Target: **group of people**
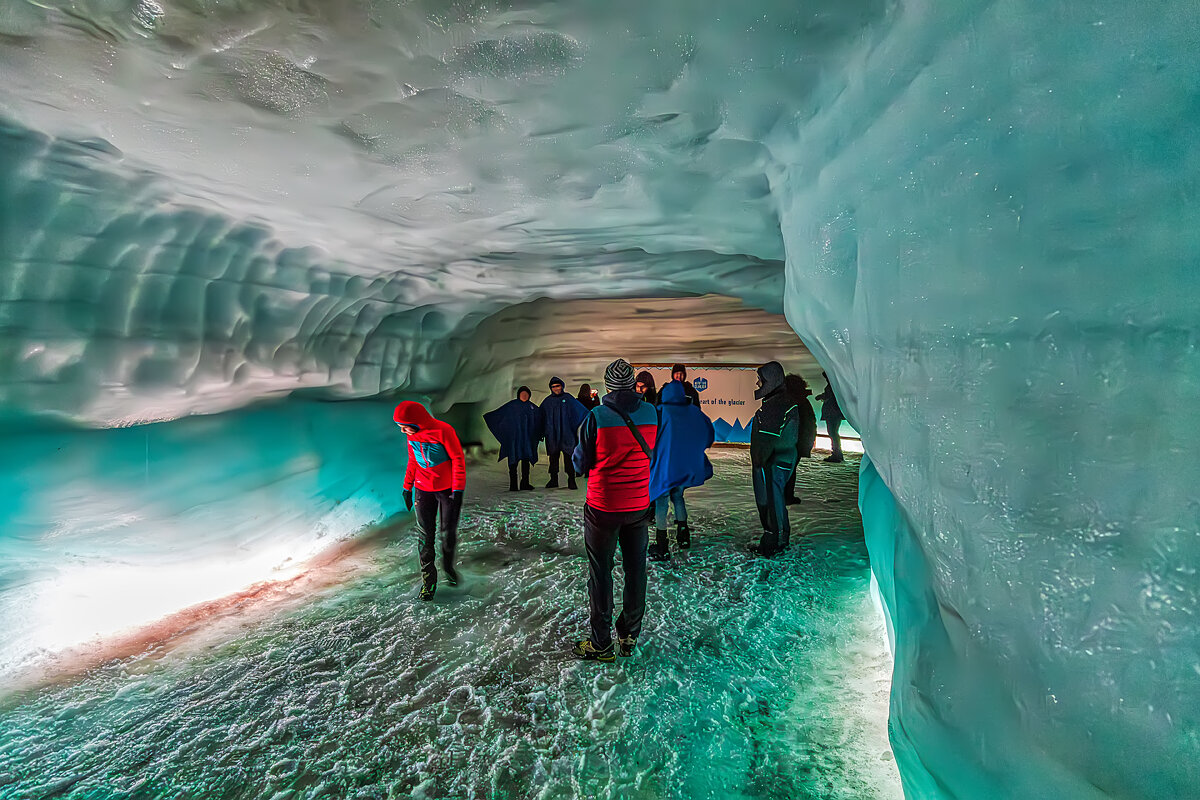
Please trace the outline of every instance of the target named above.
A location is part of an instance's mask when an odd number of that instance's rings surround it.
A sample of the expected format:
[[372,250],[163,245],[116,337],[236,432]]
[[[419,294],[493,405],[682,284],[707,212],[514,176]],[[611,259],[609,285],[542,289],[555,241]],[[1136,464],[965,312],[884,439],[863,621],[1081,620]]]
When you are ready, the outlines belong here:
[[[686,378],[686,366],[674,364],[671,381],[658,390],[649,372],[635,373],[628,362],[617,358],[605,370],[606,395],[600,400],[585,383],[578,396],[567,394],[562,379],[549,380],[550,395],[539,406],[532,403],[529,387],[519,387],[516,398],[483,418],[501,445],[500,459],[509,461],[510,491],[532,490],[528,470],[537,461],[538,442],[544,440],[550,457],[549,489],[558,487],[558,465],[563,461],[569,489],[577,489],[577,477],[587,477],[583,536],[589,564],[590,637],[574,642],[572,652],[581,659],[607,661],[632,655],[644,618],[648,560],[669,559],[668,512],[673,509],[677,547],[689,549],[691,540],[684,491],[711,479],[714,470],[705,452],[716,439],[713,424],[700,407],[699,394]],[[774,556],[791,544],[787,504],[799,501],[794,492],[797,459],[810,456],[816,438],[816,421],[805,382],[773,361],[759,368],[755,398],[762,402],[752,421],[750,450],[755,496],[763,532],[752,550],[763,556]],[[465,462],[460,442],[450,426],[433,418],[421,404],[406,401],[397,406],[393,417],[408,439],[409,456],[404,485],[404,502],[416,511],[422,579],[421,599],[432,599],[436,590],[435,543],[437,516],[441,516],[443,570],[450,585],[458,584],[453,558],[465,479]],[[825,387],[822,412],[833,443],[842,418],[831,388]],[[614,623],[613,565],[619,547],[625,576],[622,611]],[[842,461],[840,445],[826,461]],[[654,541],[651,545],[648,526],[654,517]]]

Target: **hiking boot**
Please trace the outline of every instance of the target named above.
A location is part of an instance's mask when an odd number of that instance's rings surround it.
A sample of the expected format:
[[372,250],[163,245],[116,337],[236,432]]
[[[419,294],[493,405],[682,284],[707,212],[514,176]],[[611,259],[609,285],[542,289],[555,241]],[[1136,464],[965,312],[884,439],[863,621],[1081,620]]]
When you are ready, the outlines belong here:
[[679,549],[685,550],[690,548],[690,530],[687,521],[680,521],[676,520],[676,536]]
[[419,595],[419,600],[426,601],[432,600],[435,594],[436,584],[424,584]]
[[647,554],[650,561],[660,562],[670,559],[668,538],[667,531],[655,528],[655,542],[648,547]]
[[632,656],[636,645],[636,639],[632,637],[622,637],[618,639],[617,652],[619,656],[627,658]]
[[773,545],[765,541],[767,536],[765,533],[763,539],[756,543],[752,543],[749,548],[752,553],[764,557],[773,557],[778,554],[781,550],[777,542]]
[[545,486],[546,489],[552,489],[559,488],[559,482],[557,474],[554,474],[549,480]]
[[452,586],[457,586],[459,583],[459,576],[455,568],[450,563],[443,562],[443,571],[446,576],[447,583]]
[[576,641],[572,649],[572,654],[581,659],[586,660],[594,660],[606,663],[610,663],[615,661],[614,651],[612,645],[603,650],[597,649],[589,639]]

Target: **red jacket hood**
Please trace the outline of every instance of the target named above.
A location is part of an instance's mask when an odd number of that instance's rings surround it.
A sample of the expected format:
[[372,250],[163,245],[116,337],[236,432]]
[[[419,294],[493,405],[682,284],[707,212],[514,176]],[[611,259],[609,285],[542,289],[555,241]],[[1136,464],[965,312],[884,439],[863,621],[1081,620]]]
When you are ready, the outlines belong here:
[[422,404],[412,401],[406,401],[400,403],[394,410],[394,421],[399,424],[416,426],[420,431],[426,431],[435,427],[436,420],[426,409]]

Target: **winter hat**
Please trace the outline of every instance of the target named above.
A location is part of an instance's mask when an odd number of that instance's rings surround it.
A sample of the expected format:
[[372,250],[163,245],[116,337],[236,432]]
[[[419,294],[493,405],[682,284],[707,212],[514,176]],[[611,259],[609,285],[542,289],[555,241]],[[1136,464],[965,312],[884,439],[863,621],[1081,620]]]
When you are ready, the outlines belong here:
[[673,378],[675,373],[683,373],[683,379],[686,380],[687,371],[685,365],[677,363],[672,366],[671,373]]
[[550,380],[548,386],[552,389],[555,385],[562,386],[565,388],[565,384],[563,380],[557,376],[553,376]]
[[605,371],[604,380],[606,387],[609,391],[632,390],[636,384],[632,367],[625,359],[617,359],[608,365]]
[[656,387],[653,375],[647,371],[642,371],[637,374],[635,384],[638,382],[643,383],[649,390],[653,391]]
[[770,361],[757,370],[762,385],[755,392],[754,399],[763,399],[781,387],[784,381],[784,369],[778,361]]
[[528,393],[532,398],[532,393],[528,386],[522,386],[517,389],[516,396],[519,399],[520,394],[523,392]]

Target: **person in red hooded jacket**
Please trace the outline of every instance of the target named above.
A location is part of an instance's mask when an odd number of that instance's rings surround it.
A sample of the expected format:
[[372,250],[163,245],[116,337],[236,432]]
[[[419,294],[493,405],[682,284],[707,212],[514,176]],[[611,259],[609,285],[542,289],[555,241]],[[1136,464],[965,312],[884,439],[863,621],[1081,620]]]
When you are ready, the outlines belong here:
[[[419,538],[419,557],[422,575],[421,600],[433,599],[437,582],[434,546],[438,513],[440,508],[441,519],[443,568],[450,586],[458,585],[459,577],[454,567],[454,554],[457,541],[457,528],[462,505],[466,475],[464,454],[456,432],[449,424],[435,419],[420,403],[408,401],[398,404],[393,419],[407,438],[409,456],[405,475],[403,497],[407,506],[415,509]],[[415,504],[413,494],[414,485],[416,491]]]

